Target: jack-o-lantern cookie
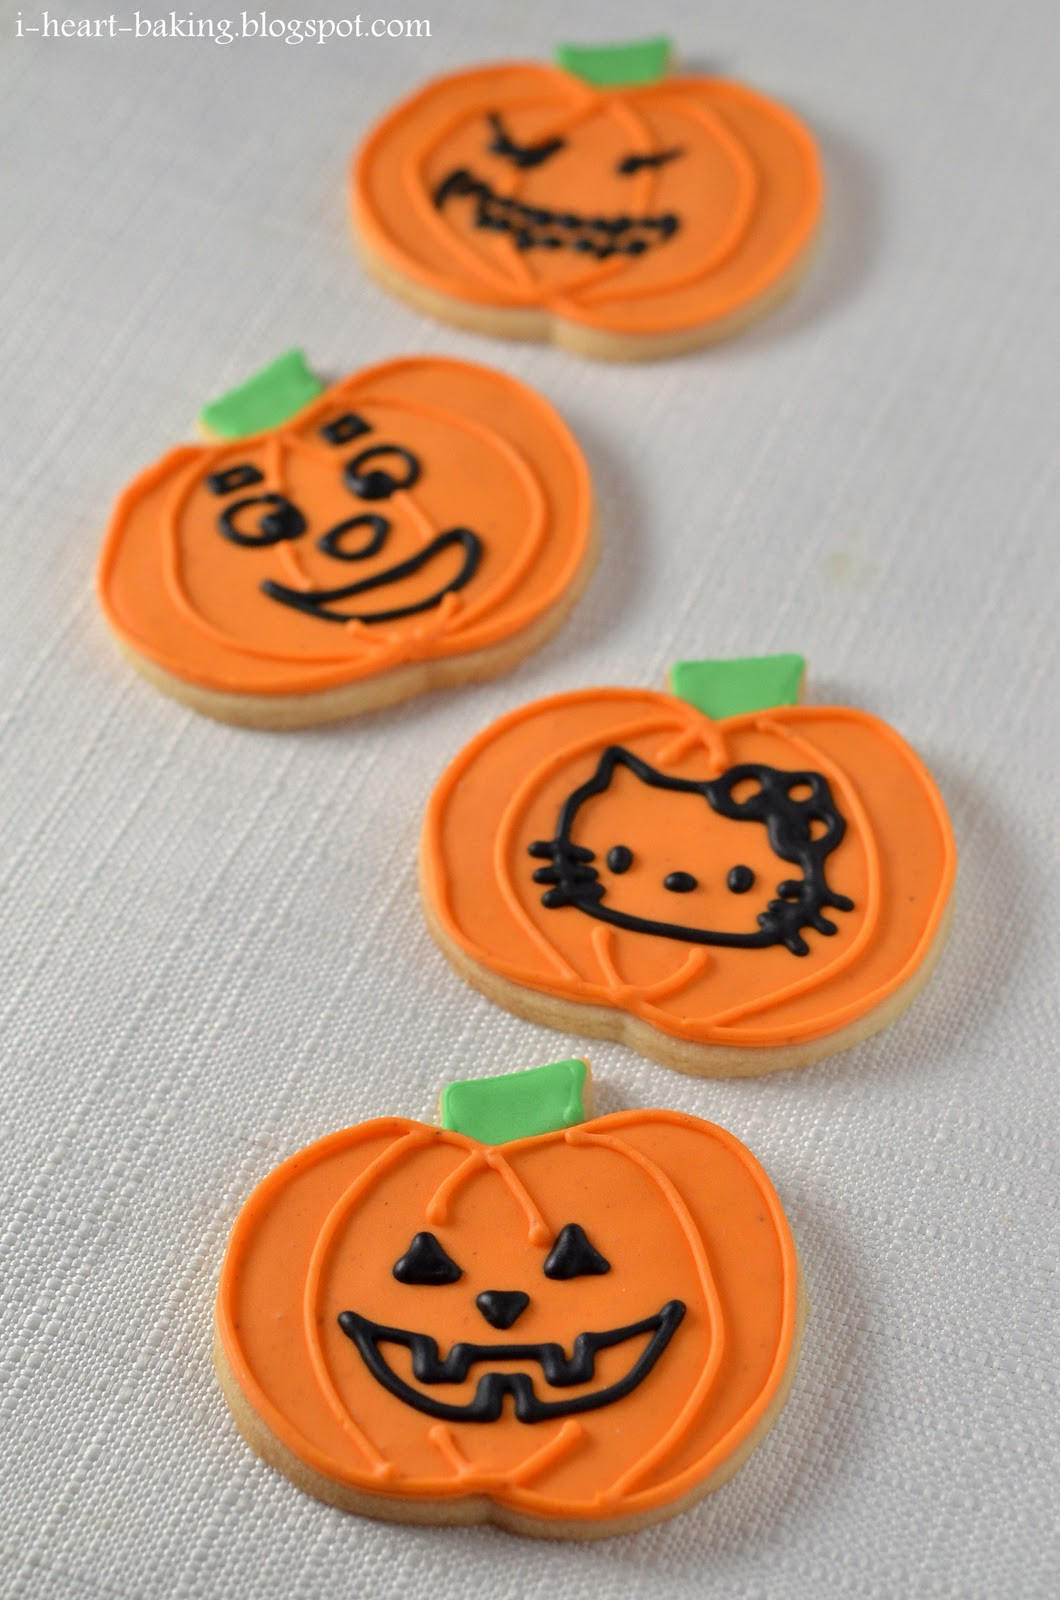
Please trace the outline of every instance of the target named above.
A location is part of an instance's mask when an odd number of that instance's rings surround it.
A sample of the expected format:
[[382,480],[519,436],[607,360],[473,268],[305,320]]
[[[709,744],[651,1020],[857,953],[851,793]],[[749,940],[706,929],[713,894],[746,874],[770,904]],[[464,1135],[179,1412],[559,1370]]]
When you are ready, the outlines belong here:
[[595,555],[590,477],[582,454],[563,421],[541,397],[509,376],[460,361],[420,356],[381,363],[323,389],[295,350],[204,411],[202,421],[212,443],[175,449],[132,482],[117,502],[100,561],[98,587],[106,617],[134,664],[164,691],[221,720],[271,727],[302,726],[385,705],[435,686],[493,675],[532,651],[560,625],[584,587]]
[[715,78],[666,75],[670,43],[656,38],[625,47],[561,47],[556,66],[522,61],[470,69],[435,80],[387,114],[368,135],[353,162],[351,207],[365,265],[385,286],[433,316],[500,337],[549,340],[588,356],[630,360],[672,354],[722,338],[761,314],[794,286],[803,270],[822,210],[822,174],[814,140],[803,124],[777,102],[737,83]]
[[730,1478],[775,1421],[793,1379],[804,1312],[797,1253],[777,1196],[757,1161],[733,1135],[696,1117],[665,1110],[625,1111],[585,1121],[586,1063],[568,1061],[501,1078],[452,1085],[443,1096],[441,1128],[392,1116],[356,1125],[301,1150],[270,1174],[246,1201],[232,1230],[217,1295],[215,1361],[224,1392],[242,1433],[257,1452],[310,1493],[348,1510],[395,1520],[444,1523],[497,1522],[517,1532],[595,1538],[671,1516]]
[[672,694],[608,687],[560,695],[522,707],[485,729],[449,766],[430,799],[421,842],[421,883],[428,924],[459,973],[497,1002],[536,1021],[618,1039],[678,1070],[716,1076],[749,1075],[805,1063],[859,1041],[896,1017],[926,981],[944,944],[956,860],[950,823],[936,785],[916,754],[889,725],[858,709],[798,704],[804,664],[796,655],[738,661],[682,663],[671,674]]

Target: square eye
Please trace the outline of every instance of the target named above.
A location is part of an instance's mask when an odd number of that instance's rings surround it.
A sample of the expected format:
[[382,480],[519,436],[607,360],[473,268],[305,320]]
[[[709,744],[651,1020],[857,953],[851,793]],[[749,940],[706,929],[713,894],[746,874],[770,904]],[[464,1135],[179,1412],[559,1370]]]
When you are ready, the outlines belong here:
[[354,412],[346,412],[320,428],[321,435],[329,444],[336,445],[345,444],[371,430],[371,425]]
[[244,463],[222,470],[207,477],[206,486],[211,493],[221,496],[264,481],[262,472],[251,463]]

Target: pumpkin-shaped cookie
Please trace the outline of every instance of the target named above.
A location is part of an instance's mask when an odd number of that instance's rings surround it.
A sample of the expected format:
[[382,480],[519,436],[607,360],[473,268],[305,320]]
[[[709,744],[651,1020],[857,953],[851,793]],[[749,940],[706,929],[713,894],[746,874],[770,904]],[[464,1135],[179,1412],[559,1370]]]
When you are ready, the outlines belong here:
[[658,38],[630,46],[560,49],[558,66],[523,61],[470,69],[435,80],[387,114],[360,146],[351,174],[354,227],[367,266],[386,286],[435,316],[500,336],[551,340],[587,355],[623,359],[666,355],[720,338],[753,319],[791,288],[801,273],[822,212],[822,176],[814,141],[802,123],[774,100],[734,82],[699,76],[667,76],[668,41]]
[[858,709],[797,704],[803,661],[787,656],[737,662],[684,663],[673,671],[673,694],[612,688],[563,694],[520,708],[486,729],[453,761],[431,796],[423,831],[420,877],[429,926],[460,973],[500,1003],[537,1021],[619,1039],[681,1071],[743,1076],[801,1064],[856,1042],[890,1021],[924,984],[942,947],[956,862],[951,828],[938,789],[919,758],[890,726]]
[[454,1085],[444,1095],[441,1129],[391,1116],[345,1129],[295,1154],[258,1186],[235,1221],[219,1284],[215,1359],[226,1397],[250,1445],[309,1492],[352,1511],[398,1520],[445,1522],[495,1521],[521,1532],[596,1537],[671,1515],[729,1477],[773,1423],[793,1378],[803,1313],[796,1251],[778,1199],[759,1164],[733,1136],[699,1118],[663,1110],[629,1111],[584,1121],[585,1062],[569,1061],[506,1077]]
[[299,726],[390,703],[434,686],[491,675],[521,658],[557,629],[586,582],[594,554],[591,491],[585,460],[565,424],[542,398],[509,376],[467,363],[425,356],[385,362],[325,388],[308,373],[299,352],[291,352],[202,414],[212,442],[178,448],[141,474],[117,501],[100,562],[98,587],[106,617],[134,664],[162,689],[217,718],[260,726]]

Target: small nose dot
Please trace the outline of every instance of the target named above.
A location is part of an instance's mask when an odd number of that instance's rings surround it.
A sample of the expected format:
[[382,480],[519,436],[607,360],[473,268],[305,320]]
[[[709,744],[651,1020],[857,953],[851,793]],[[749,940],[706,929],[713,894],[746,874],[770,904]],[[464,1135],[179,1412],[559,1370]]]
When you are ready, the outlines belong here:
[[664,888],[673,893],[689,893],[698,887],[698,880],[690,873],[683,871],[674,871],[667,875],[663,881]]

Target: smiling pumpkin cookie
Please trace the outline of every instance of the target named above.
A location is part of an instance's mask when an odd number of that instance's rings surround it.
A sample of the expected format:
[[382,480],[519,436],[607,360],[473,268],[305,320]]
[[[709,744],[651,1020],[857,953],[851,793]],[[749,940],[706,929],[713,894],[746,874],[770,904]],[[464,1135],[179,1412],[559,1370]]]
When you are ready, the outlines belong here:
[[117,501],[100,560],[97,586],[105,615],[132,663],[165,692],[221,720],[263,727],[300,727],[384,705],[436,686],[489,676],[521,659],[558,629],[588,580],[595,554],[591,486],[582,452],[554,409],[522,383],[487,368],[433,356],[382,362],[325,389],[293,350],[202,413],[208,444],[181,446],[139,475]]
[[722,338],[766,311],[798,282],[819,222],[824,188],[814,139],[797,117],[767,96],[725,79],[667,74],[670,42],[657,38],[626,45],[559,48],[556,65],[520,62],[474,68],[435,80],[388,113],[367,136],[353,163],[351,201],[355,230],[366,265],[387,288],[438,318],[502,337],[548,340],[589,356],[621,360],[665,356]]
[[617,688],[578,691],[526,705],[485,729],[450,765],[431,796],[421,840],[421,888],[429,927],[459,972],[491,998],[534,1021],[618,1039],[678,1070],[717,1076],[750,1075],[805,1063],[859,1041],[885,1025],[910,1002],[931,973],[945,939],[955,864],[953,836],[942,799],[923,763],[893,728],[856,708],[799,705],[804,662],[795,655],[734,661],[681,663],[672,672],[672,694]]
[[308,1492],[347,1510],[394,1520],[436,1523],[496,1522],[515,1531],[552,1537],[600,1537],[669,1517],[730,1478],[778,1416],[793,1380],[805,1308],[795,1245],[776,1194],[756,1159],[729,1133],[696,1117],[665,1110],[626,1111],[593,1119],[586,1104],[587,1064],[570,1060],[503,1077],[453,1084],[443,1094],[441,1128],[394,1117],[358,1124],[296,1153],[258,1186],[236,1219],[224,1261],[216,1304],[215,1364],[235,1420],[253,1448]]

